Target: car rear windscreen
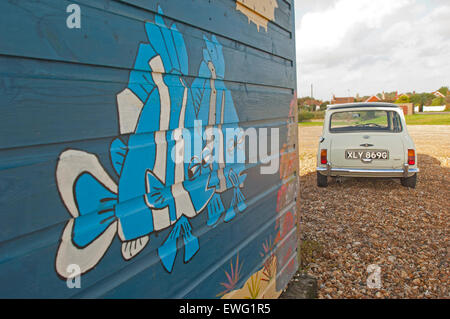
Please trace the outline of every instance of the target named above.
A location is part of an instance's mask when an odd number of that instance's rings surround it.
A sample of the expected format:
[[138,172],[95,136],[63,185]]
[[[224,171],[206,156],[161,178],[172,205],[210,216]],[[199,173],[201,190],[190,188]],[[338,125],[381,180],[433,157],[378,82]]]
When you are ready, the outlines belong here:
[[331,115],[330,124],[330,132],[335,133],[366,131],[387,132],[397,133],[402,131],[402,126],[399,114],[395,111],[375,110],[362,110],[360,111],[348,111],[336,112]]

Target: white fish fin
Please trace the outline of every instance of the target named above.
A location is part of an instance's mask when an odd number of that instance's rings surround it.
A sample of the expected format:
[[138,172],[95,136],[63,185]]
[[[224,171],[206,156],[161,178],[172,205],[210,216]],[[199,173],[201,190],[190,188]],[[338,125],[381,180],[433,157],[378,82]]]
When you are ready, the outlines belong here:
[[159,131],[165,131],[169,129],[171,108],[171,99],[169,89],[164,80],[165,68],[162,59],[160,55],[153,57],[149,62],[149,65],[152,71],[151,75],[154,82],[158,89],[160,97],[160,112]]
[[74,275],[69,271],[68,266],[75,264],[79,266],[81,274],[83,274],[94,268],[104,255],[111,244],[117,232],[117,221],[113,221],[100,235],[86,246],[82,247],[75,245],[73,238],[73,234],[75,223],[75,219],[81,215],[77,205],[75,197],[74,186],[81,175],[87,172],[93,176],[105,189],[117,195],[118,188],[116,184],[104,169],[95,155],[82,151],[70,149],[65,151],[60,155],[56,169],[56,180],[61,199],[72,217],[67,223],[63,231],[57,253],[55,263],[56,272],[62,277],[66,279]]
[[126,134],[135,132],[136,127],[144,104],[128,87],[116,95],[119,120],[120,134]]
[[123,242],[122,245],[121,249],[122,255],[125,260],[129,260],[133,258],[139,254],[146,246],[151,238],[148,236],[144,236],[133,240]]
[[85,273],[94,268],[104,255],[110,246],[117,232],[117,221],[113,222],[101,235],[87,246],[83,248],[78,247],[73,243],[72,234],[75,220],[70,218],[64,229],[58,249],[55,262],[55,268],[57,273],[64,278],[71,278],[74,274],[70,270],[69,266],[74,265],[78,265],[80,268],[80,275]]
[[101,165],[99,159],[93,154],[82,151],[71,149],[69,149],[60,154],[56,170],[56,181],[61,198],[72,217],[78,217],[80,214],[75,199],[73,189],[75,182],[81,174],[88,172],[106,187],[105,188],[116,194],[118,193],[118,186]]

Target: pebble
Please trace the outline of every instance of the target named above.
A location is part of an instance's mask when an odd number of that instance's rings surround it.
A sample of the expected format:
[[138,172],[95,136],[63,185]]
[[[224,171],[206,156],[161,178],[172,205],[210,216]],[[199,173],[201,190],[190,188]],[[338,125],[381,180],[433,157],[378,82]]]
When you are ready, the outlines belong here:
[[[448,257],[450,253],[448,231],[450,212],[445,206],[450,196],[450,190],[442,185],[450,179],[450,148],[448,142],[450,126],[428,126],[425,128],[413,126],[414,139],[417,149],[420,172],[417,186],[415,190],[402,187],[398,180],[352,178],[344,179],[340,185],[330,178],[328,188],[318,188],[316,184],[316,140],[321,132],[320,128],[301,128],[299,134],[299,143],[301,156],[300,167],[300,193],[299,202],[301,219],[298,225],[302,238],[314,241],[321,245],[321,252],[314,257],[314,263],[319,267],[310,267],[312,275],[327,285],[320,285],[319,294],[320,298],[361,298],[365,297],[390,298],[448,298],[450,294],[450,286],[447,281],[450,276]],[[367,267],[372,264],[378,264],[381,269],[382,290],[367,289],[366,284],[369,274]],[[310,142],[306,143],[312,131],[317,133]],[[433,133],[423,135],[425,129]],[[430,142],[430,134],[437,137]]]

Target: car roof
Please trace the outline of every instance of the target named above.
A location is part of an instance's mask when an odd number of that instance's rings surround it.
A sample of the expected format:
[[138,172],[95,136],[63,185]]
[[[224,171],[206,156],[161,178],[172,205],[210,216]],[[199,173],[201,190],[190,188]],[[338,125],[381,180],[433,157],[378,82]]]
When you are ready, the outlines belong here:
[[353,103],[337,104],[329,105],[327,106],[327,110],[341,109],[348,108],[352,108],[377,107],[384,108],[388,107],[395,108],[399,108],[399,105],[393,104],[394,103],[376,102],[361,102],[357,103]]

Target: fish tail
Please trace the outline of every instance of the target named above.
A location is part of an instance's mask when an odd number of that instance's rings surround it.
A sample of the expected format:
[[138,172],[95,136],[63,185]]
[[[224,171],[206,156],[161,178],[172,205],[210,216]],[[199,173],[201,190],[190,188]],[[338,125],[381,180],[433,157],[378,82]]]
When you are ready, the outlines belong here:
[[184,263],[188,262],[197,252],[199,249],[199,241],[197,237],[192,234],[192,228],[188,220],[184,215],[177,221],[172,230],[165,241],[158,249],[158,254],[164,267],[169,273],[172,272],[173,267],[175,259],[177,252],[177,242],[178,238],[182,235],[184,244],[185,251],[184,256]]
[[236,204],[236,206],[239,211],[239,212],[243,212],[247,207],[246,203],[245,202],[245,198],[239,186],[234,188],[234,192],[233,199]]
[[212,226],[216,224],[219,219],[221,215],[225,210],[224,209],[223,203],[219,194],[215,193],[211,199],[207,206],[208,216],[207,226]]
[[238,211],[242,212],[243,211],[248,207],[245,203],[245,198],[240,188],[243,184],[245,180],[246,176],[246,174],[245,174],[240,177],[231,169],[229,173],[229,178],[233,186],[234,192],[232,201],[231,206],[233,207],[237,207]]
[[58,189],[62,200],[72,217],[67,223],[63,231],[56,257],[56,271],[61,277],[69,278],[72,274],[67,271],[67,266],[74,264],[79,266],[82,275],[92,269],[102,258],[111,244],[117,232],[117,218],[115,212],[115,207],[117,203],[117,186],[103,168],[95,155],[76,150],[67,150],[60,155],[56,171]]
[[162,263],[164,267],[169,273],[172,271],[176,256],[177,252],[177,239],[179,238],[181,231],[179,220],[174,226],[164,243],[158,248],[158,254]]
[[183,238],[185,251],[184,258],[184,262],[186,263],[196,254],[199,249],[199,241],[197,237],[192,234],[192,228],[187,218],[183,216],[181,221],[181,225],[183,229]]
[[230,207],[227,212],[224,220],[227,222],[234,218],[236,216],[235,207],[239,212],[243,212],[247,208],[247,204],[245,202],[245,197],[240,189],[242,184],[245,179],[246,175],[239,178],[235,172],[231,169],[229,173],[229,178],[233,188],[233,196]]
[[224,218],[224,221],[227,222],[231,221],[236,215],[236,213],[234,208],[235,207],[231,205],[227,211]]

